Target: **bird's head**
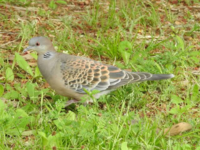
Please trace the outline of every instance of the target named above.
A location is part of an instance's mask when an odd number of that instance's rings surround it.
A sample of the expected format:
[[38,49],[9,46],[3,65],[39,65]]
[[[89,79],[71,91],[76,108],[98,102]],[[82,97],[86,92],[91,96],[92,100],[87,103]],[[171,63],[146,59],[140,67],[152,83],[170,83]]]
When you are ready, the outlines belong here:
[[30,50],[34,50],[35,51],[39,53],[37,54],[43,54],[47,52],[48,51],[55,51],[53,46],[51,42],[48,38],[44,37],[40,36],[42,37],[33,37],[29,42],[29,46],[25,49],[23,50],[23,54],[24,53]]

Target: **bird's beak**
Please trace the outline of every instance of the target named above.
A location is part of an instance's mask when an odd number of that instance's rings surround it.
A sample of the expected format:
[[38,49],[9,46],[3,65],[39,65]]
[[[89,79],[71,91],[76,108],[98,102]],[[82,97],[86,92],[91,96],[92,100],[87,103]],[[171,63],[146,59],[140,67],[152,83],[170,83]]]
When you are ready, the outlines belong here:
[[32,49],[34,47],[31,46],[29,46],[23,50],[23,54],[24,53]]

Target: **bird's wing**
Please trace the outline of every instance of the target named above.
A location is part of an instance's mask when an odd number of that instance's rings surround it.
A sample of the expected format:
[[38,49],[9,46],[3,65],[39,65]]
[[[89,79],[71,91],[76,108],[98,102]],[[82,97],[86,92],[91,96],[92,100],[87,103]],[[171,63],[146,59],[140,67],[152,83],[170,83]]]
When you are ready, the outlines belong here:
[[130,82],[134,82],[141,81],[145,80],[151,76],[151,74],[147,73],[139,73],[127,72],[120,69],[114,66],[109,65],[105,65],[99,62],[89,59],[87,59],[83,57],[74,57],[71,59],[63,59],[62,58],[60,67],[62,75],[62,79],[63,79],[66,86],[69,87],[79,93],[85,93],[84,89],[89,90],[87,91],[97,90],[101,92],[102,91],[110,89],[114,89],[118,87],[126,84]]

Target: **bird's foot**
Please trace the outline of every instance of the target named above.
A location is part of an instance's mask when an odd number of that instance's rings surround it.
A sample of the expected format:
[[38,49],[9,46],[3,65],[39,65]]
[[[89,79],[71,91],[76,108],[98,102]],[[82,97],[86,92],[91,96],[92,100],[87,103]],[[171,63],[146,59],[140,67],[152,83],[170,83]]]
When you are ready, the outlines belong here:
[[78,103],[80,101],[76,100],[69,100],[68,102],[67,100],[65,107],[67,107],[72,104]]

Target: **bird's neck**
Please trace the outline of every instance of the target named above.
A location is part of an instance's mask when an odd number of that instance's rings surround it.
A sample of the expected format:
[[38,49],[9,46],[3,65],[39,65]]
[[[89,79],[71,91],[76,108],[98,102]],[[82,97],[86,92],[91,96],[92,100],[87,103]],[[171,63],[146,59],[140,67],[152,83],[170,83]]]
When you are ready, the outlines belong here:
[[51,71],[54,66],[57,63],[55,63],[57,60],[57,52],[53,51],[55,52],[51,51],[48,51],[48,52],[41,54],[39,54],[37,62],[38,62],[38,66],[40,71],[47,81],[48,79],[49,76],[50,78]]
[[55,56],[56,53],[54,52],[49,51],[45,52],[43,55],[42,53],[42,58],[45,59],[50,59]]

